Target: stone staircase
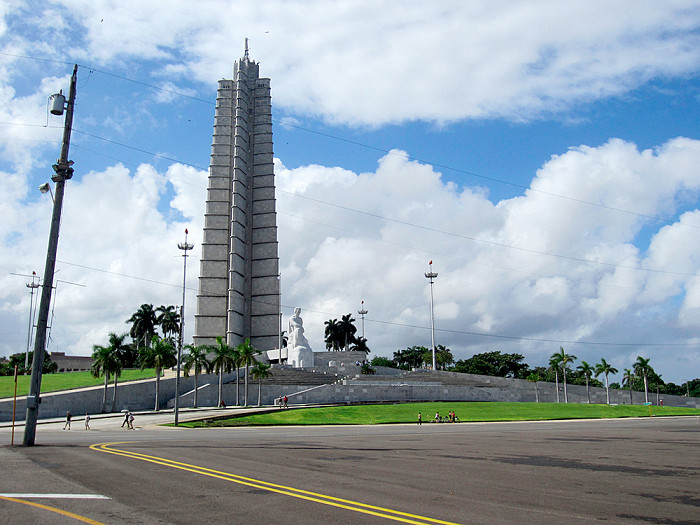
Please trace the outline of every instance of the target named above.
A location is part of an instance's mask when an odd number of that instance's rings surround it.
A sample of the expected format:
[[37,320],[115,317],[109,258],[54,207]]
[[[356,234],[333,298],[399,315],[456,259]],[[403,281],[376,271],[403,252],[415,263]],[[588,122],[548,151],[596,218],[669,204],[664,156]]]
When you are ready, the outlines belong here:
[[[333,373],[325,373],[302,369],[273,366],[270,370],[271,376],[262,380],[262,386],[270,385],[289,386],[295,385],[316,386],[330,384],[334,383],[343,377]],[[259,382],[256,380],[252,380],[254,384]]]

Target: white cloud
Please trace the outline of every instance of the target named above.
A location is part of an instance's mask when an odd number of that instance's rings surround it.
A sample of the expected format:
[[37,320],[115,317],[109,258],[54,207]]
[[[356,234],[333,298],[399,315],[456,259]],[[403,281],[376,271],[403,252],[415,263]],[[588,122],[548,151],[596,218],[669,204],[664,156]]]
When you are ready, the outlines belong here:
[[[698,313],[697,280],[689,275],[668,274],[664,271],[697,274],[700,269],[700,246],[680,240],[695,234],[696,212],[685,214],[681,220],[654,233],[648,252],[641,252],[632,244],[643,226],[655,228],[655,221],[642,216],[593,206],[550,195],[555,193],[657,215],[672,213],[679,198],[688,199],[688,187],[696,198],[700,176],[689,159],[700,159],[700,142],[678,138],[652,151],[638,151],[634,145],[615,139],[597,148],[577,148],[544,164],[526,195],[493,205],[483,195],[443,182],[439,173],[394,151],[380,160],[375,173],[352,174],[345,170],[315,166],[289,170],[277,163],[278,187],[315,198],[313,202],[281,193],[279,206],[284,305],[305,307],[307,333],[314,347],[322,346],[323,320],[357,310],[362,299],[369,311],[367,329],[370,346],[385,356],[406,345],[429,344],[429,310],[427,281],[422,277],[431,258],[439,275],[435,285],[436,325],[442,329],[539,339],[632,342],[642,343],[676,341],[680,327],[689,325]],[[529,342],[482,338],[446,332],[438,336],[462,357],[485,347],[511,349],[543,361],[545,352],[557,350],[558,344]],[[662,347],[640,346],[636,351],[654,356],[666,355]],[[612,346],[603,350],[607,359],[627,359]],[[600,348],[588,348],[582,353],[592,362],[600,356]],[[417,326],[423,329],[376,324],[374,320]],[[681,305],[668,299],[683,300],[681,288],[690,290]],[[367,214],[349,212],[345,207],[360,209]],[[493,242],[475,242],[466,236]],[[377,216],[404,221],[400,224]]]
[[[411,3],[363,1],[341,4],[324,2],[230,2],[222,0],[157,2],[65,0],[51,10],[52,25],[39,17],[32,19],[43,27],[69,26],[75,29],[52,35],[68,55],[105,64],[126,65],[135,58],[153,61],[152,74],[159,77],[168,72],[179,78],[185,74],[181,63],[188,65],[189,74],[211,86],[220,77],[230,78],[232,60],[241,55],[245,36],[251,38],[251,57],[264,63],[264,74],[275,79],[275,103],[301,115],[317,114],[331,121],[371,126],[415,120],[448,122],[471,118],[497,117],[528,119],[563,109],[573,104],[624,93],[655,77],[695,72],[700,64],[700,48],[696,29],[700,23],[700,9],[687,2],[574,2],[546,1]],[[79,31],[85,37],[73,41]]]

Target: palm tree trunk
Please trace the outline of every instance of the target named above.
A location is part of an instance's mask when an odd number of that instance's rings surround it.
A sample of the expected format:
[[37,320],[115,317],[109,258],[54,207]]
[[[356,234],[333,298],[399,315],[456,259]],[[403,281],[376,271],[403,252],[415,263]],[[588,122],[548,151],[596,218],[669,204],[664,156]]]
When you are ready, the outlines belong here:
[[239,397],[239,367],[237,364],[236,369],[236,406],[240,406]]
[[645,402],[649,403],[648,394],[648,390],[647,377],[645,373],[644,375],[644,379],[645,397]]
[[259,389],[258,402],[258,406],[261,406],[261,385],[262,377],[260,377],[259,380]]
[[104,375],[105,379],[102,404],[101,412],[104,413],[105,411],[107,397],[107,393],[109,377],[108,373],[104,372],[106,373]]
[[197,403],[198,385],[198,374],[195,370],[195,382],[194,380],[195,386],[194,392],[193,407],[195,408],[197,407]]
[[555,369],[555,377],[556,395],[556,402],[558,403],[560,402],[558,386],[558,373]]
[[536,402],[539,403],[539,397],[537,381],[535,381],[534,386],[535,386],[536,396]]
[[633,403],[632,392],[632,385],[631,381],[629,385],[630,401],[630,405],[634,404]]
[[223,368],[220,368],[219,372],[218,393],[218,401],[217,406],[219,407],[221,406],[222,398],[223,373]]
[[610,404],[609,392],[608,375],[606,372],[605,377],[606,395],[606,403],[609,404]]
[[112,403],[111,412],[114,412],[116,407],[117,386],[118,381],[118,377],[115,373],[114,380],[114,386],[113,390]]
[[563,381],[564,387],[565,403],[569,404],[568,403],[568,395],[567,391],[566,374],[566,370],[563,370]]
[[244,401],[246,408],[248,405],[248,366],[247,363],[245,367],[244,378]]
[[160,372],[160,368],[156,366],[156,373],[155,394],[155,411],[159,411],[159,390]]
[[590,390],[588,377],[586,377],[587,398],[588,405],[589,403],[590,405]]

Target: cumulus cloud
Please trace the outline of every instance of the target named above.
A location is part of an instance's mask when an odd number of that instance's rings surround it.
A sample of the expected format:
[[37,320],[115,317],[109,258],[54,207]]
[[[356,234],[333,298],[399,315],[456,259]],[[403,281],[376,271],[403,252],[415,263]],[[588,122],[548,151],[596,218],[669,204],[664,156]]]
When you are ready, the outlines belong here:
[[[62,25],[74,30],[55,33],[56,45],[77,60],[98,61],[94,66],[128,64],[133,57],[154,62],[151,74],[159,78],[166,74],[195,77],[209,86],[220,77],[230,78],[232,61],[241,55],[245,36],[251,39],[252,57],[265,63],[265,74],[275,78],[276,103],[299,115],[317,114],[332,122],[374,126],[416,120],[448,122],[469,118],[531,119],[579,103],[624,93],[655,77],[695,72],[700,62],[699,36],[700,9],[685,2],[626,1],[614,2],[533,2],[521,1],[478,3],[463,2],[398,4],[391,2],[362,1],[340,4],[321,1],[297,3],[278,0],[264,3],[209,0],[195,4],[181,0],[164,5],[158,2],[69,0],[57,2],[51,12],[52,24],[36,16],[27,18],[43,28]],[[20,15],[37,10],[27,7]]]
[[[362,299],[370,312],[367,327],[371,347],[385,355],[410,344],[430,344],[428,282],[423,275],[431,258],[439,275],[435,285],[436,317],[440,341],[464,356],[488,348],[513,349],[543,363],[558,340],[641,344],[637,350],[661,360],[671,353],[662,346],[644,347],[645,343],[679,342],[679,332],[698,315],[697,278],[700,250],[696,243],[682,242],[698,228],[693,211],[671,225],[648,217],[669,215],[691,187],[696,195],[699,176],[688,158],[700,159],[700,142],[677,138],[653,150],[640,151],[632,144],[615,139],[597,148],[576,148],[543,164],[525,195],[493,204],[478,192],[446,183],[432,167],[408,160],[403,152],[393,151],[379,161],[376,172],[355,174],[344,170],[314,166],[286,169],[281,163],[277,166],[284,305],[307,308],[307,332],[314,347],[322,346],[324,320],[357,310]],[[635,248],[634,241],[642,228],[655,228],[648,251]],[[595,346],[575,344],[572,350],[595,362],[602,351]],[[630,349],[610,345],[604,353],[613,358]],[[580,201],[615,205],[603,209]],[[697,353],[697,349],[681,347],[675,351]],[[648,216],[628,212],[641,208]]]
[[[625,343],[690,342],[698,316],[700,247],[685,240],[696,233],[699,211],[687,212],[673,224],[655,222],[647,217],[571,201],[551,194],[577,195],[590,201],[628,205],[630,183],[635,185],[634,197],[651,216],[671,213],[680,195],[686,198],[690,187],[697,194],[700,142],[677,138],[654,150],[640,151],[627,142],[613,140],[597,148],[576,148],[543,164],[525,195],[493,204],[480,191],[446,182],[438,171],[395,150],[379,159],[375,171],[363,173],[317,165],[288,169],[277,159],[278,216],[284,312],[301,305],[312,347],[323,349],[323,321],[357,310],[363,299],[369,312],[365,330],[374,354],[389,355],[400,347],[430,343],[428,284],[423,275],[430,259],[439,275],[434,288],[437,339],[463,358],[479,351],[498,349],[523,352],[531,364],[541,364],[559,341],[572,341],[571,351],[594,362],[602,354],[613,360],[628,359],[629,347],[577,345],[575,341]],[[182,264],[176,246],[187,227],[197,248],[200,244],[207,172],[176,164],[162,172],[145,163],[132,170],[118,164],[68,183],[58,258],[58,282],[52,348],[85,355],[111,331],[126,331],[125,319],[143,302],[178,304]],[[21,236],[4,233],[2,250],[3,353],[15,352],[24,339],[21,320],[27,313],[29,296],[11,272],[27,273],[42,261],[50,203],[46,200],[18,204],[18,217],[25,219]],[[670,350],[660,346],[640,346],[637,351],[673,367],[676,353],[697,354],[695,347]],[[195,304],[196,260],[191,260],[188,296],[190,324]],[[646,251],[633,247],[634,238],[644,226],[655,228]],[[660,191],[657,182],[663,173],[673,180]]]

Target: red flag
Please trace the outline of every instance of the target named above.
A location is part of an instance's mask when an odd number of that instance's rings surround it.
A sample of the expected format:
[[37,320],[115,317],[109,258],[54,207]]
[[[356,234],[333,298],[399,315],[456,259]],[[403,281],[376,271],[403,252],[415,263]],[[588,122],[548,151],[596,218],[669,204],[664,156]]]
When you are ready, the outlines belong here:
[[432,265],[433,261],[432,263],[432,259],[429,263],[429,265]]

